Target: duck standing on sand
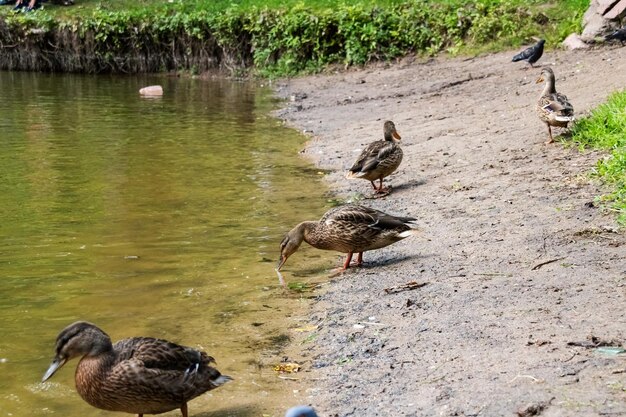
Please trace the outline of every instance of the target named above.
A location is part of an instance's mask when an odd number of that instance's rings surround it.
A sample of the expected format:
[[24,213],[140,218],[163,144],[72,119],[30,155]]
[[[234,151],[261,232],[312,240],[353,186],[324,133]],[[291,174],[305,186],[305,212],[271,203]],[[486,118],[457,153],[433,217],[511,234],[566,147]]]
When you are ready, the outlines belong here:
[[373,209],[358,205],[345,205],[328,210],[319,221],[306,221],[299,224],[286,234],[280,245],[281,254],[277,269],[280,270],[290,256],[297,251],[303,241],[316,248],[326,250],[332,250],[347,253],[347,258],[341,270],[346,270],[349,266],[354,253],[358,253],[356,265],[361,267],[363,252],[384,247],[417,233],[418,230],[408,225],[417,219],[409,217],[398,217]]
[[[362,152],[345,177],[350,179],[357,178],[369,180],[374,188],[375,193],[387,193],[389,189],[383,188],[383,178],[388,176],[394,172],[399,166],[403,157],[403,152],[396,140],[399,141],[401,137],[396,130],[395,125],[391,120],[384,123],[384,139],[370,143]],[[377,188],[374,181],[379,179],[379,187]]]
[[157,414],[180,408],[183,416],[188,417],[187,402],[194,398],[231,380],[210,365],[215,360],[204,352],[169,342],[165,340],[146,337],[134,337],[121,340],[113,345],[108,335],[92,323],[82,321],[71,324],[60,332],[56,341],[56,356],[41,381],[46,381],[69,360],[80,357],[75,374],[76,389],[82,398],[92,406],[106,410],[133,413],[141,417],[145,414]]
[[539,78],[537,79],[536,83],[545,82],[545,85],[536,106],[536,111],[540,119],[547,124],[549,135],[549,139],[546,144],[554,142],[551,130],[551,126],[558,127],[567,127],[569,122],[574,121],[574,110],[568,99],[565,95],[556,92],[555,85],[555,78],[553,70],[548,67],[544,67]]
[[512,62],[518,62],[516,61],[526,60],[532,68],[534,63],[538,61],[542,57],[545,41],[546,40],[542,39],[534,45],[528,48],[516,55],[512,58]]

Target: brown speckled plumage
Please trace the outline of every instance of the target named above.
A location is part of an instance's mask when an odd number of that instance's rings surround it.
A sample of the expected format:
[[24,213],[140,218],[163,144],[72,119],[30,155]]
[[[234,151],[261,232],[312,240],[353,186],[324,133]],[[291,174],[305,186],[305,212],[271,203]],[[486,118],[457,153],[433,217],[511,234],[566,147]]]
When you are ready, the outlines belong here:
[[[348,172],[347,178],[357,178],[369,180],[377,193],[382,193],[386,191],[382,186],[384,178],[392,174],[399,166],[403,157],[403,151],[395,140],[402,139],[396,130],[395,125],[391,120],[384,123],[384,139],[370,143],[362,152]],[[374,180],[380,180],[379,187],[376,187]]]
[[553,70],[548,67],[544,67],[539,78],[537,79],[537,83],[545,81],[545,85],[536,106],[536,111],[540,119],[547,125],[549,134],[549,140],[545,143],[551,143],[554,141],[551,131],[551,126],[558,127],[567,127],[569,123],[574,119],[574,111],[573,107],[566,96],[556,91],[555,84],[555,78]]
[[119,411],[138,414],[157,414],[180,408],[184,417],[187,417],[187,402],[205,392],[215,388],[230,380],[230,377],[222,375],[210,365],[215,360],[204,352],[159,339],[144,337],[136,337],[121,340],[113,345],[108,335],[96,326],[87,322],[76,322],[65,328],[57,337],[55,358],[42,380],[46,380],[68,361],[76,357],[81,358],[77,366],[75,375],[76,389],[83,399],[94,407],[111,411]]
[[373,209],[358,205],[346,205],[329,210],[319,221],[306,221],[299,224],[287,233],[281,244],[281,256],[278,269],[282,267],[290,255],[296,252],[303,240],[317,249],[332,250],[347,253],[348,255],[343,270],[349,267],[353,253],[358,253],[357,265],[361,265],[363,252],[384,247],[410,236],[416,232],[409,224],[417,219],[409,217],[398,217]]

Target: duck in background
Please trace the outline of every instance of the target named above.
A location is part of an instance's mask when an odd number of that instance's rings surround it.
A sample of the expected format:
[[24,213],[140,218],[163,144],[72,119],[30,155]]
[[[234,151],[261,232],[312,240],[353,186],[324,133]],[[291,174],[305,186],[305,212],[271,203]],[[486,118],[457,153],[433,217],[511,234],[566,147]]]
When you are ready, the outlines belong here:
[[[355,178],[369,180],[374,188],[376,194],[386,194],[390,191],[383,187],[383,179],[396,171],[402,160],[403,156],[403,152],[398,143],[402,138],[397,131],[395,125],[391,120],[384,123],[384,139],[370,143],[361,153],[348,172],[346,176],[349,180]],[[376,187],[375,180],[379,180],[379,187]]]
[[555,76],[553,70],[548,67],[543,67],[540,77],[536,81],[536,83],[546,82],[544,88],[540,96],[536,106],[536,111],[540,119],[547,125],[549,134],[549,139],[546,144],[554,143],[554,140],[551,131],[551,127],[567,127],[570,122],[574,120],[574,109],[566,96],[556,91],[555,84]]

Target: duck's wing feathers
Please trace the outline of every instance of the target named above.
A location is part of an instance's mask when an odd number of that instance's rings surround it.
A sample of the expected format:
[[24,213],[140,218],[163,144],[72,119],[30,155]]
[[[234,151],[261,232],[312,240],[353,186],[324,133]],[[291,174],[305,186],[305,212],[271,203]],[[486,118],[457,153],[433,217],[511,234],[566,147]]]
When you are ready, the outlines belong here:
[[361,171],[366,172],[371,171],[375,169],[399,150],[398,146],[394,143],[389,143],[382,147],[375,156],[373,156],[367,160],[365,162]]
[[[229,381],[230,377],[222,376],[218,370],[209,365],[215,360],[204,352],[160,339],[140,337],[121,340],[114,345],[114,349],[117,353],[117,362],[112,369],[109,379],[111,385],[124,387],[130,396],[161,398],[164,402],[171,401],[185,401]],[[136,383],[131,385],[127,384],[128,379]]]
[[193,366],[202,364],[207,365],[215,360],[203,352],[187,347],[176,344],[165,340],[145,337],[135,338],[125,339],[117,343],[114,348],[119,353],[118,357],[120,361],[127,360],[139,361],[147,368],[166,370],[170,370],[185,371]]
[[391,143],[381,140],[370,143],[361,153],[349,171],[353,173],[366,172],[375,168],[379,163],[379,156],[381,152],[386,153],[390,150],[385,150]]
[[560,93],[555,93],[548,96],[543,97],[541,103],[541,107],[545,110],[558,116],[567,117],[572,117],[574,114],[574,109],[572,105],[566,96]]
[[330,225],[333,223],[344,222],[349,223],[355,226],[362,226],[377,230],[393,230],[399,228],[408,228],[407,224],[417,220],[411,217],[403,217],[393,216],[371,208],[357,205],[345,205],[337,208],[328,212],[320,221]]

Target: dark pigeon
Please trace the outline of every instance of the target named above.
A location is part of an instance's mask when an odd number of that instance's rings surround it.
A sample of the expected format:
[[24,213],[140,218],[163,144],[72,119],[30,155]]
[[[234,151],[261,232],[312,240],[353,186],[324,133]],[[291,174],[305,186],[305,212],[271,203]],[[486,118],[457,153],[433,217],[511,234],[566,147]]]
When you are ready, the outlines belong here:
[[526,49],[513,57],[512,61],[515,62],[523,60],[526,60],[532,67],[534,63],[539,60],[543,53],[544,46],[545,40],[541,39],[538,43]]
[[606,36],[605,39],[606,41],[615,40],[619,40],[623,46],[626,40],[626,27],[621,28],[615,31],[611,34]]

